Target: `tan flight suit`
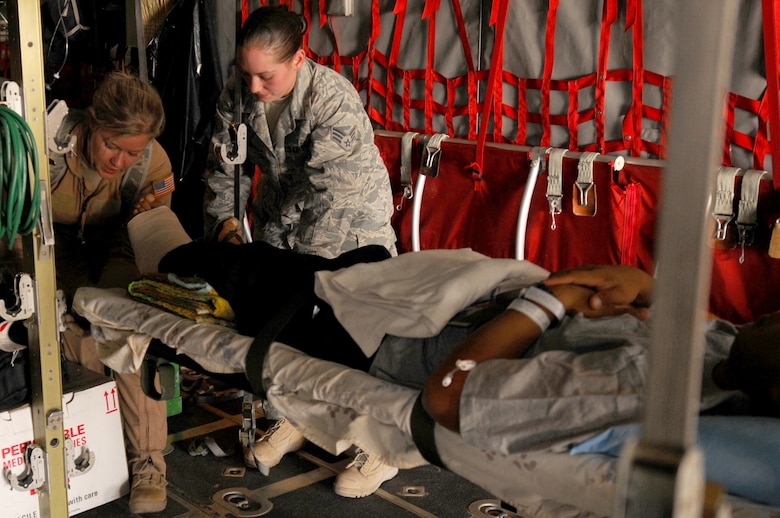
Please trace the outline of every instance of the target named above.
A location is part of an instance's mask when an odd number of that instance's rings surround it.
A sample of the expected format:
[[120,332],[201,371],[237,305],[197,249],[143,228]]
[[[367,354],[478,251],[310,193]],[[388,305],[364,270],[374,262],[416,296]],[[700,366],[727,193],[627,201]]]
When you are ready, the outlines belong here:
[[[57,178],[52,187],[51,203],[53,220],[55,224],[55,261],[59,288],[64,291],[69,305],[76,289],[81,286],[124,287],[139,276],[126,235],[125,223],[132,207],[122,206],[120,188],[122,177],[104,180],[84,161],[77,156],[69,155],[52,164],[52,178]],[[115,374],[127,443],[127,455],[131,473],[136,474],[155,471],[165,475],[166,469],[163,453],[167,438],[167,411],[165,402],[154,401],[143,393],[139,374]],[[105,372],[105,367],[98,359],[93,340],[84,322],[80,325],[67,316],[69,329],[62,334],[63,350],[65,357],[97,372]],[[133,167],[149,167],[140,195],[154,192],[154,185],[172,174],[172,167],[168,156],[157,141],[153,140]],[[170,207],[171,192],[157,198]]]

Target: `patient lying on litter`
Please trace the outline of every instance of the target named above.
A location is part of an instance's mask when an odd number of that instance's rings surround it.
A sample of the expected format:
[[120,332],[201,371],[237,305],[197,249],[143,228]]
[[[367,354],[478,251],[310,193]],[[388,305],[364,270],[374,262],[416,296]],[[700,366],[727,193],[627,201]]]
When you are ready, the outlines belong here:
[[[585,267],[553,274],[510,300],[499,301],[489,321],[453,319],[435,332],[402,336],[387,331],[373,350],[354,337],[355,320],[372,329],[382,329],[381,309],[372,312],[370,303],[360,299],[361,314],[340,308],[344,301],[314,300],[323,318],[309,330],[312,312],[309,305],[278,340],[316,357],[323,357],[366,370],[378,377],[423,390],[424,407],[437,422],[463,435],[469,442],[499,452],[512,453],[533,444],[597,430],[614,423],[638,419],[643,405],[651,327],[652,277],[639,269],[623,266]],[[780,312],[749,326],[735,326],[719,319],[706,324],[706,347],[701,406],[703,411],[724,402],[740,390],[750,395],[756,412],[777,414],[780,402]],[[251,270],[287,272],[279,278],[312,280],[312,270],[298,277],[287,266],[283,250],[269,269],[264,249],[247,245],[218,248],[194,241],[171,252],[160,261],[160,270],[202,276],[245,310],[247,319],[257,323],[257,301],[268,276],[259,279]],[[335,272],[337,276],[354,269],[368,269],[377,279],[398,268],[423,290],[430,290],[430,277],[423,268],[410,269],[413,260],[425,261],[425,255],[409,255]],[[389,303],[403,306],[417,297],[410,291],[407,301],[400,299]],[[366,321],[366,316],[376,313],[377,322]],[[227,254],[235,254],[227,263],[221,259]]]

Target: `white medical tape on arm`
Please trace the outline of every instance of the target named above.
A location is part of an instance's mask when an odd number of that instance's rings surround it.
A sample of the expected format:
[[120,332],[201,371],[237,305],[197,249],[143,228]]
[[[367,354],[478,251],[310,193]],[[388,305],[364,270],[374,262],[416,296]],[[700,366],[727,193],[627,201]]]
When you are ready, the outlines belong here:
[[541,306],[546,309],[556,317],[557,321],[561,321],[564,317],[566,313],[566,309],[562,302],[550,292],[535,285],[524,289],[520,294],[521,298],[531,301]]
[[512,301],[507,308],[509,310],[517,311],[530,319],[539,327],[542,332],[546,331],[549,327],[551,323],[550,319],[542,308],[535,303],[521,297]]

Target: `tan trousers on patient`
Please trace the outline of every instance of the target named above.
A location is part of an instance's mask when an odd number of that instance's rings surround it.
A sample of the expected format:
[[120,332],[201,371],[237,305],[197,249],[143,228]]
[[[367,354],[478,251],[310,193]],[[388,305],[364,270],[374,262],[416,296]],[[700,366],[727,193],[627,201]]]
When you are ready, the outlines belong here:
[[[152,472],[166,474],[166,466],[163,455],[167,439],[167,407],[165,401],[157,401],[150,398],[142,391],[140,373],[122,374],[114,373],[119,396],[120,410],[127,439],[127,454],[130,472],[135,475]],[[69,320],[68,329],[62,333],[62,347],[66,358],[101,374],[105,372],[105,367],[98,358],[93,339],[89,332],[74,322],[70,316],[65,317]]]

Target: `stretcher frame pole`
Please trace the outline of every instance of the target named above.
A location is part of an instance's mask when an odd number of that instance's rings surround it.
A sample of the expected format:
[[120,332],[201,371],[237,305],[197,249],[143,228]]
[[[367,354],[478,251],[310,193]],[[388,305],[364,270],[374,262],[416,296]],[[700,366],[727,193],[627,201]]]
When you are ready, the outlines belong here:
[[669,152],[664,175],[657,250],[658,278],[644,420],[639,441],[623,453],[620,487],[615,515],[633,517],[668,516],[701,516],[704,490],[703,461],[695,443],[702,375],[705,317],[712,265],[712,253],[707,244],[707,218],[709,199],[720,160],[723,138],[725,100],[731,74],[737,15],[737,1],[690,0],[678,3],[676,46],[678,50],[672,102]]
[[28,324],[32,395],[32,414],[34,441],[45,453],[45,483],[38,490],[40,516],[68,517],[67,483],[66,479],[64,437],[62,418],[62,393],[59,334],[53,242],[44,238],[41,221],[51,221],[50,206],[44,201],[50,199],[50,181],[45,130],[46,108],[41,14],[39,1],[9,0],[7,7],[9,22],[9,46],[11,79],[18,83],[22,92],[24,117],[32,132],[38,155],[42,206],[41,211],[42,218],[31,235],[23,236],[25,271],[34,271],[35,313]]

